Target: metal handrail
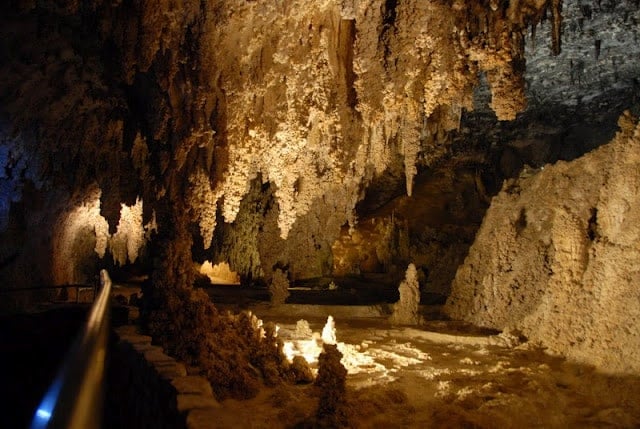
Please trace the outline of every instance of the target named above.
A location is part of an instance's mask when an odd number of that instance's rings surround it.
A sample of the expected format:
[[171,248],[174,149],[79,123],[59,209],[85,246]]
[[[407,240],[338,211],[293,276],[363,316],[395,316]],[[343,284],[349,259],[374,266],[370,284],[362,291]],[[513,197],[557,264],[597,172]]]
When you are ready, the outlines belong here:
[[75,302],[78,303],[80,302],[80,289],[92,289],[93,293],[93,301],[95,301],[97,292],[97,288],[95,285],[81,284],[68,284],[66,285],[44,286],[27,287],[15,288],[7,288],[0,289],[0,295],[15,294],[22,292],[38,292],[50,290],[61,290],[74,289],[75,287],[76,293],[76,297]]
[[85,289],[94,288],[94,286],[87,284],[66,284],[64,285],[42,286],[27,287],[15,288],[1,289],[0,294],[8,294],[12,293],[32,291],[51,290],[57,290],[70,288],[74,288],[78,289],[82,288]]
[[106,270],[100,270],[101,290],[92,307],[86,324],[69,351],[56,377],[36,411],[31,424],[31,429],[50,428],[86,429],[91,428],[100,428],[102,420],[102,413],[105,366],[110,315],[109,300],[112,283]]

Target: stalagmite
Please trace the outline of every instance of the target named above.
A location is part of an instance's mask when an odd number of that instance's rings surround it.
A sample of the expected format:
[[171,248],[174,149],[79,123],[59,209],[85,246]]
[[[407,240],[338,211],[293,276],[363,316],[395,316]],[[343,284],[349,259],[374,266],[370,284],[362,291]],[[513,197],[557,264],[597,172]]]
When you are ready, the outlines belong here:
[[420,296],[419,285],[417,277],[417,271],[415,266],[412,262],[408,267],[406,271],[406,275],[404,280],[399,287],[400,298],[398,302],[393,305],[393,312],[389,319],[392,324],[407,325],[414,325],[420,323],[421,319],[418,311],[418,307],[420,302]]
[[279,269],[276,269],[273,274],[271,282],[269,286],[269,294],[272,305],[277,305],[284,304],[287,298],[290,294],[288,290],[289,286],[289,281],[286,273]]
[[333,345],[337,343],[335,324],[334,320],[332,316],[328,316],[326,323],[323,328],[322,332],[322,336],[321,336],[323,343]]

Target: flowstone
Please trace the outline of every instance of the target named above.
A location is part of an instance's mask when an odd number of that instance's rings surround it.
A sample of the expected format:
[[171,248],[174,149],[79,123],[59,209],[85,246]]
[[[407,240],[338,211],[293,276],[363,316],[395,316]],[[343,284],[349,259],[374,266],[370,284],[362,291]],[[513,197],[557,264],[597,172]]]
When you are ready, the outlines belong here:
[[614,373],[640,373],[640,270],[640,197],[640,124],[627,113],[619,119],[620,130],[612,142],[570,162],[561,162],[505,183],[502,190],[493,200],[464,264],[458,269],[445,310],[449,316],[489,328],[501,329],[508,327],[516,329],[529,339],[579,362],[595,365],[601,370]]

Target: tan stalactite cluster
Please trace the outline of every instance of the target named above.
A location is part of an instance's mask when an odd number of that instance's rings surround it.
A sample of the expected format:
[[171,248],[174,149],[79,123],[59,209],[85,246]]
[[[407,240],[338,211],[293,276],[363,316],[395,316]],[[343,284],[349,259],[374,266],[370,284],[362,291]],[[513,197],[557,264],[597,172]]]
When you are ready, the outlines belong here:
[[156,226],[152,223],[143,226],[142,218],[143,202],[139,199],[133,206],[121,205],[120,219],[114,234],[110,234],[108,221],[101,215],[100,206],[101,189],[95,187],[90,189],[85,194],[77,196],[71,204],[72,209],[62,213],[53,231],[52,270],[54,284],[66,284],[91,283],[95,275],[97,258],[104,258],[108,250],[115,264],[122,265],[135,262],[149,239],[149,234]]
[[541,15],[546,2],[513,2],[507,7],[502,2],[495,8],[458,2],[453,3],[412,1],[400,2],[389,11],[382,1],[336,2],[327,0],[313,3],[297,1],[281,3],[266,2],[236,3],[229,10],[225,25],[205,37],[211,45],[221,47],[213,52],[213,64],[220,68],[216,74],[216,84],[224,95],[226,128],[215,132],[223,135],[228,151],[228,164],[212,198],[222,198],[222,214],[227,222],[233,222],[251,181],[260,173],[264,181],[274,183],[279,207],[278,224],[283,238],[287,238],[293,225],[318,200],[341,210],[336,214],[346,220],[353,220],[351,213],[362,188],[372,176],[384,172],[398,152],[404,160],[407,192],[411,194],[419,156],[429,159],[430,143],[443,137],[444,132],[458,127],[462,109],[473,110],[472,91],[479,71],[485,71],[492,86],[494,109],[500,119],[513,119],[525,106],[523,71],[523,30]]
[[114,261],[120,265],[125,265],[128,261],[133,262],[138,258],[140,250],[146,243],[145,230],[148,228],[143,227],[142,205],[142,201],[138,199],[135,205],[130,207],[126,205],[121,205],[120,217],[116,233],[110,238],[109,245],[110,251],[114,258]]
[[204,248],[207,249],[211,246],[214,230],[216,226],[216,217],[218,196],[211,187],[210,178],[205,172],[199,169],[189,178],[190,187],[189,190],[189,199],[194,207],[195,211],[193,220],[199,224],[200,228],[200,233],[203,239]]
[[[276,185],[275,195],[280,208],[278,223],[283,237],[287,237],[296,218],[307,213],[314,200],[325,197],[328,204],[338,207],[345,205],[341,202],[358,191],[354,167],[342,167],[348,151],[354,143],[344,141],[345,131],[353,121],[353,112],[338,104],[337,78],[346,72],[336,65],[337,58],[330,58],[340,42],[332,40],[335,23],[331,2],[289,2],[278,5],[270,2],[245,5],[245,10],[230,17],[221,36],[221,45],[228,48],[219,50],[221,57],[215,63],[224,65],[221,84],[226,95],[227,119],[226,139],[230,143],[228,168],[218,187],[223,194],[222,213],[227,222],[234,221],[242,199],[249,190],[249,182],[261,172],[263,181]],[[334,193],[326,192],[337,183],[344,189]]]
[[[458,127],[463,109],[473,109],[472,91],[480,72],[485,72],[493,94],[492,105],[499,119],[511,119],[524,108],[523,35],[528,26],[536,24],[551,6],[555,22],[559,20],[560,2],[539,0],[503,1],[431,1],[333,0],[309,1],[233,0],[168,2],[161,0],[117,2],[95,0],[91,2],[22,2],[19,12],[7,7],[17,20],[2,31],[20,53],[0,73],[3,110],[19,132],[38,124],[34,138],[25,143],[42,158],[43,174],[72,191],[96,184],[102,189],[101,210],[114,234],[122,202],[132,206],[139,196],[145,201],[144,222],[150,221],[151,210],[159,204],[171,211],[184,210],[189,215],[161,213],[158,230],[177,222],[199,222],[205,248],[212,244],[218,208],[226,222],[234,222],[255,178],[273,184],[280,237],[290,242],[285,252],[295,259],[295,250],[309,243],[309,233],[337,237],[341,224],[356,222],[354,209],[370,180],[401,160],[404,164],[407,194],[411,195],[419,163],[430,164],[443,155],[446,132]],[[33,44],[18,42],[22,34],[42,34]],[[260,255],[260,260],[275,260],[275,255]]]

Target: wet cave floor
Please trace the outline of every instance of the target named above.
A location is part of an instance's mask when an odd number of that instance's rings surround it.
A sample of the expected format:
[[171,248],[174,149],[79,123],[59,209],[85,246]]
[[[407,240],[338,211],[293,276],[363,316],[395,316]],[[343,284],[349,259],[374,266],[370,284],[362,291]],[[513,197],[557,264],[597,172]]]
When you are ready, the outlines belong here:
[[[392,327],[382,318],[363,318],[353,319],[336,317],[335,324],[339,350],[343,353],[342,362],[348,370],[346,407],[350,427],[375,428],[385,427],[492,428],[640,428],[640,378],[608,376],[589,367],[570,363],[559,357],[554,357],[531,344],[518,342],[515,337],[507,335],[490,335],[453,322],[431,321],[420,327]],[[222,402],[219,418],[212,427],[261,428],[286,427],[301,427],[317,410],[318,392],[310,385],[283,385],[272,388],[266,388],[254,399],[247,401],[226,400]],[[314,355],[320,351],[320,334],[326,319],[311,308],[307,308],[306,324],[298,317],[286,316],[286,304],[280,312],[257,308],[254,312],[266,322],[273,321],[280,327],[279,334],[290,353]]]

